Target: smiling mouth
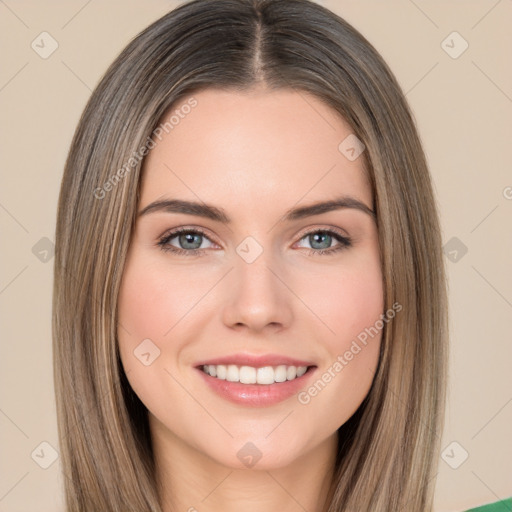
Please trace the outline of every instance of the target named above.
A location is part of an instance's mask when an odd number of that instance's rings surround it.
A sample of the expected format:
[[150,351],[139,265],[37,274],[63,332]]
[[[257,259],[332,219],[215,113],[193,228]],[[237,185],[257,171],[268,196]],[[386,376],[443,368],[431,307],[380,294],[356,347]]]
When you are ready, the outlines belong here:
[[244,384],[250,384],[269,385],[291,381],[298,379],[308,372],[317,367],[315,366],[303,366],[283,365],[273,366],[255,367],[243,365],[236,365],[232,364],[224,365],[201,365],[198,368],[211,377],[221,380],[225,380],[229,382]]

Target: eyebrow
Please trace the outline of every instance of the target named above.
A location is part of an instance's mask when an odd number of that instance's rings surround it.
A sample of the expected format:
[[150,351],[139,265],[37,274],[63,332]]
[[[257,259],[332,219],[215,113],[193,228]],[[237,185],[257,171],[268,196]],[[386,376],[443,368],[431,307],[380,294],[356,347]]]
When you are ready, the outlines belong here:
[[[148,205],[138,213],[139,217],[155,212],[160,212],[185,214],[203,217],[225,224],[230,224],[232,221],[223,209],[209,204],[183,200],[173,199],[164,199],[153,202]],[[342,209],[354,209],[369,215],[376,220],[376,215],[374,211],[365,204],[357,199],[349,196],[343,196],[333,200],[318,202],[305,206],[289,209],[284,215],[282,220],[287,221],[297,220],[332,211]]]

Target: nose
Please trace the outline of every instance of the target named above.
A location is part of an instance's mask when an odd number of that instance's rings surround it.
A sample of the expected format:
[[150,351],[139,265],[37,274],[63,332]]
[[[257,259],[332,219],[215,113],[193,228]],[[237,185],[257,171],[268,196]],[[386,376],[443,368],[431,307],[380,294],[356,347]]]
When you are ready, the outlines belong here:
[[278,331],[290,326],[293,316],[292,304],[293,294],[290,290],[289,278],[284,277],[284,273],[272,258],[269,250],[264,252],[252,263],[245,262],[243,258],[237,256],[234,263],[235,267],[225,281],[225,292],[228,299],[223,307],[222,318],[225,325],[233,329],[241,330],[245,329],[255,332],[269,330]]

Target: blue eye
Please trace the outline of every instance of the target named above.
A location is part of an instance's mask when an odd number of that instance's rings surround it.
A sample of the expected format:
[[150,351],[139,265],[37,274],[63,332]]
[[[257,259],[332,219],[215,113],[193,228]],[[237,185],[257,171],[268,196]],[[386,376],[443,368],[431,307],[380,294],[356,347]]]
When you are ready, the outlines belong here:
[[[200,238],[207,238],[204,232],[198,229],[179,228],[162,237],[159,241],[158,244],[163,251],[167,251],[182,255],[197,255],[203,252],[204,249],[198,249],[202,244]],[[171,245],[170,242],[173,238],[177,238],[179,243],[183,248],[181,248]]]
[[[195,256],[204,255],[205,249],[200,249],[203,238],[209,239],[202,230],[195,228],[178,228],[162,237],[157,244],[163,251],[170,252],[180,255]],[[336,253],[352,245],[351,239],[333,230],[322,229],[318,229],[305,234],[300,240],[307,239],[312,246],[312,249],[306,248],[309,255],[320,255]],[[181,247],[177,247],[169,242],[177,237],[178,242]],[[338,243],[334,247],[330,246],[334,238]]]
[[[332,230],[317,230],[308,233],[300,240],[307,239],[313,248],[308,250],[308,253],[312,255],[319,255],[336,253],[352,245],[351,239]],[[330,246],[333,239],[339,243],[333,247]],[[324,246],[327,241],[327,247]]]

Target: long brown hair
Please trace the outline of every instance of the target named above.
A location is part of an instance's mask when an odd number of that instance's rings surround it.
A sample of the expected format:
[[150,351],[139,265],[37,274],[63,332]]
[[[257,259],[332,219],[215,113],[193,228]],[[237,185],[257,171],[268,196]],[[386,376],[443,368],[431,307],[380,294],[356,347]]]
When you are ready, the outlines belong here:
[[311,93],[340,113],[365,146],[364,161],[373,191],[380,246],[386,310],[397,301],[404,309],[384,327],[379,364],[370,392],[355,414],[340,428],[336,465],[327,511],[431,512],[445,406],[447,340],[447,298],[439,222],[428,168],[412,115],[395,77],[372,45],[348,23],[327,9],[307,0],[192,0],[166,14],[133,39],[106,72],[86,106],[73,139],[64,171],[58,207],[54,274],[53,325],[54,373],[59,433],[67,506],[69,512],[160,511],[146,410],[129,385],[120,361],[116,340],[118,293],[138,203],[142,162],[141,152],[164,114],[179,100],[190,98],[194,92],[211,87],[243,91],[259,85],[271,90],[288,89]]

